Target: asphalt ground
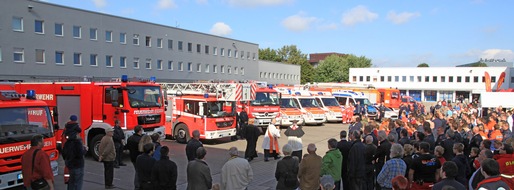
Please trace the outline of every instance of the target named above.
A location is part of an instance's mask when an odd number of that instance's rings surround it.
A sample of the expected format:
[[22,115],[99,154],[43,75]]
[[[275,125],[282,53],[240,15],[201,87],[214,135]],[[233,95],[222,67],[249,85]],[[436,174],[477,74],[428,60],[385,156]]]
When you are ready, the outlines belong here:
[[[244,157],[244,152],[246,145],[246,140],[231,141],[229,138],[215,140],[203,141],[207,154],[205,159],[210,168],[213,180],[213,183],[219,183],[221,178],[221,169],[225,162],[229,159],[228,150],[231,147],[237,147],[240,152],[240,156]],[[307,153],[306,147],[310,142],[316,145],[318,155],[323,156],[328,149],[327,141],[331,138],[339,139],[339,132],[342,130],[348,130],[348,125],[339,123],[327,123],[322,126],[304,126],[305,135],[302,137],[303,145],[303,154]],[[277,160],[272,159],[268,162],[264,162],[263,155],[262,142],[263,136],[261,135],[257,143],[258,158],[256,158],[250,162],[254,173],[254,178],[247,190],[258,190],[275,189],[276,181],[274,176]],[[185,153],[185,144],[178,143],[173,140],[165,140],[160,143],[170,148],[170,159],[174,161],[178,167],[178,174],[177,185],[179,190],[185,190],[187,186],[186,170],[187,164],[187,159]],[[91,156],[87,156],[85,163],[85,171],[83,189],[88,190],[97,190],[104,189],[103,166],[101,162],[94,161]],[[114,171],[114,181],[115,189],[131,190],[134,189],[133,181],[134,177],[134,168],[130,160],[127,151],[124,155],[124,160],[127,166],[122,166]],[[61,157],[59,160],[59,175],[55,176],[55,190],[66,190],[63,177],[64,162]],[[286,129],[281,129],[282,136],[279,140],[280,147],[287,143],[287,137],[283,134]],[[22,188],[13,188],[16,189],[24,189]]]

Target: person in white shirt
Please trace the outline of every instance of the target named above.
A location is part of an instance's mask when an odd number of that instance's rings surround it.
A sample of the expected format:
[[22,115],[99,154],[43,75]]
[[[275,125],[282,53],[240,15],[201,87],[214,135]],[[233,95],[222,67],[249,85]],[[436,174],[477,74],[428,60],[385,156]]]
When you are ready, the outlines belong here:
[[245,190],[253,179],[253,172],[252,168],[247,160],[243,158],[239,157],[239,153],[237,147],[231,147],[228,152],[231,157],[223,166],[221,170],[221,190]]
[[264,134],[263,142],[262,147],[264,150],[264,160],[265,162],[269,161],[269,157],[272,156],[277,160],[281,158],[280,153],[279,145],[278,142],[278,138],[280,138],[280,129],[279,129],[273,124],[276,123],[276,119],[272,119],[272,121],[268,126],[266,131]]

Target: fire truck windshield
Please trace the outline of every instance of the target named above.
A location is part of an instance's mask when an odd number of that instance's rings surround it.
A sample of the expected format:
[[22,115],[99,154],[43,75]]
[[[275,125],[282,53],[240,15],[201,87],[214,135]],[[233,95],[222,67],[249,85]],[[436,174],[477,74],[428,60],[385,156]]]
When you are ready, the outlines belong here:
[[130,86],[126,89],[128,89],[128,98],[130,105],[132,108],[153,107],[161,107],[163,101],[161,92],[160,87],[156,86]]
[[361,105],[371,105],[371,102],[366,98],[355,98],[355,99],[358,103],[359,101]]
[[49,137],[53,136],[52,121],[51,122],[50,112],[47,107],[17,107],[13,108],[0,108],[0,144],[4,144],[16,142],[29,141],[34,134],[40,134],[45,137]]
[[302,107],[319,107],[319,105],[315,99],[316,98],[299,98],[300,103]]
[[251,101],[251,105],[279,105],[279,96],[277,92],[256,92],[256,99],[253,101]]
[[285,98],[281,99],[281,106],[279,107],[284,108],[298,108],[297,104],[290,98]]
[[234,116],[236,112],[235,111],[235,102],[215,101],[211,102],[207,102],[205,106],[204,107],[206,115],[208,117],[216,118],[219,117]]
[[336,99],[332,97],[333,98],[321,98],[323,102],[324,105],[327,106],[335,106],[339,107],[340,106]]

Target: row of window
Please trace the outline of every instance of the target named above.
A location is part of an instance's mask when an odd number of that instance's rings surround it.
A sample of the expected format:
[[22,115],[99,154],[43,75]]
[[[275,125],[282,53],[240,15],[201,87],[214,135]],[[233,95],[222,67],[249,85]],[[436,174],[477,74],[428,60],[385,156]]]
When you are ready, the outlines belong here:
[[[252,53],[252,58],[250,58],[252,52],[246,52],[246,56],[244,51],[233,50],[231,49],[219,48],[219,52],[221,56],[225,56],[250,60],[257,60],[256,53]],[[12,17],[12,27],[13,31],[23,32],[24,30],[22,17]],[[43,20],[35,20],[34,23],[35,25],[34,32],[38,34],[45,34],[45,25]],[[60,37],[64,36],[64,23],[54,23],[54,34]],[[78,39],[82,39],[82,26],[74,25],[72,27],[72,34],[73,38]],[[204,45],[203,49],[201,44],[196,44],[196,53],[202,53],[202,48],[204,53],[208,55],[211,53],[211,47],[208,45]],[[98,40],[98,28],[89,28],[89,39],[94,41]],[[105,30],[105,42],[113,42],[113,31],[109,30]],[[121,32],[119,34],[119,44],[127,44],[127,33]],[[132,34],[132,44],[138,46],[140,45],[140,34]],[[151,36],[145,36],[144,38],[146,47],[152,47],[152,43],[153,41]],[[157,38],[155,42],[157,48],[163,48],[164,38]],[[178,51],[183,51],[184,47],[184,41],[177,41]],[[173,50],[173,40],[167,39],[167,45],[169,50]],[[193,43],[189,42],[187,44],[187,52],[193,52]],[[218,47],[212,47],[212,55],[218,55]]]
[[298,75],[289,74],[275,73],[264,72],[260,72],[260,78],[263,79],[267,78],[272,79],[290,80],[299,80],[300,78],[300,76]]
[[[163,60],[159,59],[154,62],[150,59],[141,59],[135,56],[132,60],[132,68],[136,69],[140,69],[140,61],[143,64],[145,69],[151,69],[154,67],[158,70],[162,70],[165,66]],[[74,52],[72,60],[73,60],[73,65],[78,66],[83,66],[83,59],[89,60],[89,66],[99,66],[99,59],[103,59],[97,54],[82,55],[82,53]],[[194,66],[192,62],[188,62],[186,66],[187,66],[187,71],[191,72],[195,71],[198,72],[202,72],[202,69],[206,73],[211,73],[211,65],[198,63]],[[244,67],[233,67],[231,66],[219,65],[219,73],[238,74],[244,75],[245,72]],[[25,63],[25,52],[23,48],[14,48],[13,55],[13,61],[16,63]],[[35,57],[36,63],[42,64],[46,64],[46,54],[45,50],[41,49],[35,49]],[[65,55],[64,51],[55,51],[55,65],[65,65]],[[114,67],[114,63],[115,61],[113,55],[105,55],[105,67]],[[118,64],[119,68],[127,68],[127,57],[123,56],[120,56],[118,61],[119,65]],[[174,61],[167,61],[166,69],[170,71],[174,71]],[[177,71],[184,71],[184,62],[180,61],[177,65]],[[218,65],[212,65],[212,73],[218,73]],[[1,48],[0,51],[0,62],[1,60]]]
[[[441,83],[447,82],[451,83],[455,82],[460,83],[464,82],[467,83],[474,83],[485,82],[485,77],[473,76],[380,76],[379,78],[375,76],[353,76],[352,82],[443,82]],[[491,82],[496,82],[496,76],[491,76]]]

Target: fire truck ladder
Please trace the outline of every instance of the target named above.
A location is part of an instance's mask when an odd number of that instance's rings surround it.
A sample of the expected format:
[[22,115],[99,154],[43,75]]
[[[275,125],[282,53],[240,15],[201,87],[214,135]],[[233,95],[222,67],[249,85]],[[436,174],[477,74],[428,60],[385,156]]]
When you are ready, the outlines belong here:
[[161,83],[164,89],[166,89],[168,94],[179,96],[186,94],[191,94],[202,95],[208,94],[208,96],[216,96],[219,100],[228,101],[247,101],[255,99],[255,84],[245,83]]

